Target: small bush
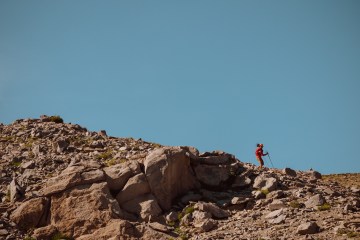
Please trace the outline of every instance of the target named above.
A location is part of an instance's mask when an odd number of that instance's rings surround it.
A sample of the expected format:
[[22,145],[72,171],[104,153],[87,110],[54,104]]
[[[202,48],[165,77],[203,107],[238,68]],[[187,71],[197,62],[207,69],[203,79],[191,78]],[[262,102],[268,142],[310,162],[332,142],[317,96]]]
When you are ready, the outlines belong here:
[[322,204],[324,205],[318,206],[318,210],[321,211],[325,211],[330,209],[331,208],[330,204],[326,203]]
[[21,165],[21,161],[12,161],[11,164],[16,167],[19,167]]
[[57,116],[50,116],[49,119],[50,122],[61,123],[63,123],[64,122],[62,118],[60,116],[56,115]]
[[28,236],[27,236],[23,239],[26,240],[36,240],[36,238]]
[[118,163],[117,162],[116,159],[112,158],[113,159],[106,160],[105,163],[106,166],[109,167],[114,165]]
[[301,208],[301,205],[298,201],[294,200],[289,203],[290,207],[295,208]]
[[67,236],[62,234],[62,233],[58,233],[54,235],[51,240],[72,240],[74,239]]
[[97,156],[98,159],[101,160],[106,160],[111,158],[112,156],[112,151],[108,150],[108,151],[102,153],[98,155]]
[[184,212],[186,213],[184,215],[194,212],[194,207],[192,206],[188,206],[190,207],[185,208]]
[[261,192],[265,195],[269,194],[269,190],[265,188],[264,188],[260,190],[262,191]]

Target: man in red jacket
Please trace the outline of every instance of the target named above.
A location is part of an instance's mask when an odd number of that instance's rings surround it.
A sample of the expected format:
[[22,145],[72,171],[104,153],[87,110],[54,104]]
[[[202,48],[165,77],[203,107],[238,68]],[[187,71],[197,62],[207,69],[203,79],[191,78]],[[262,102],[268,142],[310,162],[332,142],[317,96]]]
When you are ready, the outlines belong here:
[[257,144],[257,147],[255,152],[256,158],[260,165],[259,167],[261,170],[264,164],[264,160],[263,162],[262,156],[265,156],[269,154],[267,153],[264,154],[263,151],[263,144]]

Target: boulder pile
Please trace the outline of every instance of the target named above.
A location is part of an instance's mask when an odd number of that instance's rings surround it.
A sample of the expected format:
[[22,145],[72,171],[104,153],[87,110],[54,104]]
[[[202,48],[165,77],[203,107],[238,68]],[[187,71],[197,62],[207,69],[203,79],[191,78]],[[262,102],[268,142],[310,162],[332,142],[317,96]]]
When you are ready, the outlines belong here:
[[177,239],[346,239],[350,237],[360,237],[360,207],[359,190],[355,188],[347,189],[334,182],[330,183],[323,181],[320,173],[315,171],[296,171],[290,168],[280,169],[264,169],[260,171],[252,164],[242,162],[233,155],[220,151],[200,153],[196,148],[187,146],[171,147],[144,141],[140,139],[109,137],[105,131],[92,132],[78,125],[59,121],[53,121],[54,117],[42,116],[38,119],[20,119],[8,125],[0,124],[0,239]]

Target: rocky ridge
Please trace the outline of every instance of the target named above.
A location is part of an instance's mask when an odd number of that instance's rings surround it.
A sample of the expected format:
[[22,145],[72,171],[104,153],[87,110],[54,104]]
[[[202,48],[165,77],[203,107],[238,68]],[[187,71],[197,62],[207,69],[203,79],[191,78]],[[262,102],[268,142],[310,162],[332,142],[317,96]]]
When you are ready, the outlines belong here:
[[283,169],[266,169],[259,171],[254,165],[242,162],[233,155],[220,151],[200,153],[197,149],[188,146],[170,147],[144,141],[140,139],[109,137],[105,131],[92,132],[76,124],[64,123],[53,117],[43,116],[39,119],[20,119],[8,125],[0,124],[0,239],[268,239],[360,239],[360,191],[356,186],[344,187],[336,182],[328,179],[323,182],[321,174],[315,171],[296,171],[289,168]]

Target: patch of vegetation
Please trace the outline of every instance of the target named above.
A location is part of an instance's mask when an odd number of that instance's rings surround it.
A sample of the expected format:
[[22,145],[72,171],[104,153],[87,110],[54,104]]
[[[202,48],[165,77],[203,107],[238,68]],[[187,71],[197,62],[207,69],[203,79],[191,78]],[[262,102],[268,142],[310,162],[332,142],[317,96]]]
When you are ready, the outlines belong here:
[[289,205],[290,207],[295,208],[301,208],[301,204],[296,200],[294,200],[290,202]]
[[27,236],[23,239],[26,240],[36,240],[36,238],[29,236]]
[[330,204],[326,203],[322,204],[324,205],[318,206],[318,210],[321,211],[325,211],[330,209],[331,208]]
[[194,207],[192,206],[188,206],[190,207],[186,207],[184,210],[184,215],[189,214],[193,212],[194,212]]
[[352,231],[348,229],[340,229],[337,231],[337,235],[345,235],[350,238],[352,238],[360,236],[360,234],[356,232]]
[[5,142],[14,142],[15,141],[15,137],[13,136],[4,136],[0,138],[0,141]]
[[58,233],[54,235],[51,239],[52,240],[73,240],[73,238],[67,236],[61,233]]
[[112,158],[113,152],[111,150],[107,150],[106,152],[101,153],[95,157],[98,159],[101,160],[107,160],[111,158]]
[[10,202],[10,197],[11,193],[10,195],[10,190],[7,190],[6,197],[5,195],[5,200],[6,202]]
[[12,160],[11,165],[12,165],[16,167],[19,167],[21,165],[21,161],[15,161],[17,160],[13,161]]
[[189,238],[186,232],[182,231],[178,226],[177,228],[175,228],[174,232],[180,236],[178,237],[182,240],[187,240]]
[[183,217],[184,216],[182,212],[178,213],[178,219],[180,222]]
[[269,190],[265,188],[261,189],[260,191],[265,195],[269,194]]
[[60,116],[56,115],[55,116],[51,116],[48,118],[50,122],[61,123],[63,123],[64,122],[62,118]]
[[167,223],[169,226],[173,227],[177,224],[173,221],[171,221]]
[[105,164],[108,168],[109,167],[114,165],[118,163],[117,162],[116,159],[112,158],[107,160],[106,159]]

